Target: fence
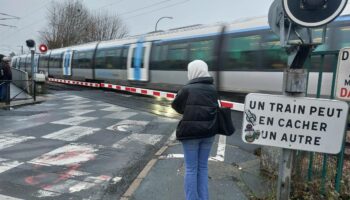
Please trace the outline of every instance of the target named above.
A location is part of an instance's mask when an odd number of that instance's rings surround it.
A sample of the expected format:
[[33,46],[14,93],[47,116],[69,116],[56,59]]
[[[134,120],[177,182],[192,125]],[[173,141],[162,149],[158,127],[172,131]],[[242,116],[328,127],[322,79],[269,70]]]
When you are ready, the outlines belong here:
[[[295,185],[296,188],[299,180],[299,184],[307,181],[309,184],[308,189],[325,196],[335,190],[339,193],[342,193],[341,189],[348,190],[350,186],[342,183],[343,172],[344,168],[344,157],[346,137],[345,136],[341,151],[338,155],[334,155],[310,152],[306,152],[298,151],[296,154],[294,167],[296,167],[293,177]],[[317,66],[319,66],[316,98],[320,98],[323,85],[322,79],[326,68],[332,73],[331,92],[327,97],[321,96],[324,98],[335,99],[334,94],[336,77],[337,65],[339,51],[333,51],[327,52],[314,53],[310,58],[306,65],[306,68],[310,68],[311,60],[318,60]],[[341,185],[346,187],[341,188]],[[347,169],[346,173],[348,173]]]

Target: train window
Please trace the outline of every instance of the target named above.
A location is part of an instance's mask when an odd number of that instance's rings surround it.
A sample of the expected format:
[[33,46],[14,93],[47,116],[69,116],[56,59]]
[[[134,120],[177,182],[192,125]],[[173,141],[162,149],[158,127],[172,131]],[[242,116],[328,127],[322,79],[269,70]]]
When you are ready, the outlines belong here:
[[22,70],[25,70],[25,57],[21,57],[20,60],[19,68]]
[[127,67],[127,61],[128,51],[128,47],[123,47],[121,58],[121,69],[126,69]]
[[167,61],[165,65],[163,66],[170,70],[186,70],[186,69],[188,62],[188,44],[186,43],[180,43],[178,44],[170,44],[168,47]]
[[335,48],[338,50],[345,47],[349,47],[350,45],[350,26],[344,26],[342,27],[338,27],[335,31],[336,36],[335,39]]
[[88,69],[86,68],[91,68],[91,64],[93,56],[93,52],[92,50],[90,51],[85,51],[77,52],[75,58],[76,56],[75,61],[77,61],[77,63],[75,62],[76,63],[75,67],[79,68]]
[[168,46],[166,45],[156,44],[152,47],[151,56],[151,69],[154,70],[161,70],[163,66],[164,68],[164,62],[166,61],[166,57]]
[[25,67],[26,69],[30,69],[31,71],[31,56],[30,55],[26,57],[25,63]]
[[259,35],[248,35],[250,36],[234,37],[230,37],[228,41],[228,46],[226,52],[227,56],[226,61],[224,67],[224,69],[229,70],[256,70],[257,64],[262,58],[258,51],[260,48],[260,44],[261,36]]
[[105,50],[99,50],[101,49],[97,50],[95,58],[95,68],[99,68],[100,69],[105,68],[105,57],[106,59],[105,52],[106,54]]
[[105,68],[110,69],[119,69],[121,68],[120,64],[121,50],[120,48],[116,49],[107,49],[106,52],[106,61]]
[[60,55],[58,54],[51,54],[50,58],[49,59],[49,67],[52,68],[60,68]]
[[123,69],[122,62],[122,48],[115,48],[111,49],[102,49],[97,51],[95,61],[95,66],[96,68],[113,69]]
[[48,55],[42,55],[41,57],[40,55],[39,64],[39,70],[43,70],[47,68],[48,64]]
[[209,69],[212,69],[213,67],[213,55],[214,41],[212,40],[204,40],[206,41],[202,41],[194,42],[190,43],[190,61],[198,59],[205,61],[208,65]]
[[280,45],[280,41],[279,37],[275,34],[271,32],[262,35],[262,37],[260,47],[258,50],[260,60],[257,62],[256,67],[258,69],[270,70],[275,71],[282,71],[287,68],[287,64],[288,56],[286,52]]

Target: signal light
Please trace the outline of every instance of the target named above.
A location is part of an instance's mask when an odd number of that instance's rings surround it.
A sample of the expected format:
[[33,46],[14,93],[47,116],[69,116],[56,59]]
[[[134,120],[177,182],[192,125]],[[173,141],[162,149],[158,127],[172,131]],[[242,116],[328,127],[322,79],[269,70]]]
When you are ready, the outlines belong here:
[[41,44],[39,47],[39,51],[42,53],[46,53],[48,49],[48,48],[45,44]]
[[26,44],[28,48],[34,48],[35,44],[35,41],[31,39],[27,40],[26,39]]

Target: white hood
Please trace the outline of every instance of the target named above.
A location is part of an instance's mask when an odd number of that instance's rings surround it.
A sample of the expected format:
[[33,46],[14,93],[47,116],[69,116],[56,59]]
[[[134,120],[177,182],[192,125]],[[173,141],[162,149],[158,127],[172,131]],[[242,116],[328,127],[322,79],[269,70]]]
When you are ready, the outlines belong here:
[[200,60],[194,60],[188,64],[188,79],[190,80],[201,77],[210,77],[210,75],[208,71],[208,66],[204,61]]

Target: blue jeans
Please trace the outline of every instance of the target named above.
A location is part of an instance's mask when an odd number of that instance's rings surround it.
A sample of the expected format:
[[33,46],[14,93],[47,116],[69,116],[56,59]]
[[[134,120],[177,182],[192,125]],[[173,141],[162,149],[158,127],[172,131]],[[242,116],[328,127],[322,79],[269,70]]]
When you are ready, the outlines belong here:
[[209,200],[208,183],[208,160],[213,142],[214,142],[215,137],[211,137],[209,138],[198,139],[188,140],[183,140],[181,141],[183,145],[185,165],[185,179],[184,184],[185,194],[186,200]]

